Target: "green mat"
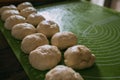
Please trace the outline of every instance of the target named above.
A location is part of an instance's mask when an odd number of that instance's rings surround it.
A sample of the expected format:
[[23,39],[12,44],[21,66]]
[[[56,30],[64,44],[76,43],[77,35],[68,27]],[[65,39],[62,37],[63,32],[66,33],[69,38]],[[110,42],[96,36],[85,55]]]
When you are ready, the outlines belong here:
[[[83,76],[85,80],[120,80],[120,13],[118,13],[109,9],[101,7],[89,3],[87,2],[76,1],[72,2],[65,2],[50,4],[40,6],[36,7],[39,12],[47,19],[53,20],[53,21],[57,22],[60,27],[60,31],[70,31],[76,34],[78,38],[78,44],[86,45],[88,47],[92,50],[92,53],[96,55],[96,61],[93,67],[87,69],[81,70],[75,70],[78,72]],[[45,75],[47,71],[40,71],[33,68],[31,66],[29,63],[28,59],[28,55],[26,55],[21,51],[20,46],[20,41],[17,40],[12,37],[10,31],[6,30],[3,26],[3,22],[1,20],[0,22],[0,29],[1,31],[4,35],[12,49],[18,59],[23,67],[25,71],[30,79],[31,80],[44,80]],[[62,64],[63,61],[62,60],[60,64]]]

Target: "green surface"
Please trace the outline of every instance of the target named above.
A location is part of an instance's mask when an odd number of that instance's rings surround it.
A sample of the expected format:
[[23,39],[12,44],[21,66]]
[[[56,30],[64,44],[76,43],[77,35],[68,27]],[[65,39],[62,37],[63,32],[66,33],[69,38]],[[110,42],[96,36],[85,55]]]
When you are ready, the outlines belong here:
[[[78,44],[82,44],[85,45],[91,49],[94,55],[95,53],[96,57],[96,61],[94,66],[88,69],[82,70],[75,70],[78,72],[83,76],[85,80],[120,80],[120,13],[118,13],[109,9],[101,7],[85,2],[76,1],[74,2],[64,2],[52,4],[36,7],[41,14],[47,19],[53,20],[53,21],[57,22],[60,27],[60,31],[70,31],[76,34],[78,38]],[[28,75],[31,80],[44,80],[45,75],[47,71],[40,71],[36,70],[30,66],[28,59],[28,55],[26,55],[21,51],[20,46],[20,41],[17,40],[12,37],[10,31],[6,30],[3,26],[3,22],[1,20],[0,25],[0,29],[2,33],[3,33],[14,52],[16,56],[22,65],[24,69]],[[62,64],[63,60],[62,62],[59,64]]]

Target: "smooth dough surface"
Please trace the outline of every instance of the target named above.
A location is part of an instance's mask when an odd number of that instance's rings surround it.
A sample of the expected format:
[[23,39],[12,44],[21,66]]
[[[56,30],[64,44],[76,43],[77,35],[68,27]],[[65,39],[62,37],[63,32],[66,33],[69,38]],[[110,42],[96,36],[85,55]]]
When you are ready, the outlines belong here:
[[25,17],[26,19],[30,14],[34,13],[37,13],[37,10],[33,7],[28,7],[26,8],[25,8],[20,11],[20,15]]
[[76,72],[71,68],[63,65],[59,65],[49,71],[46,75],[45,78],[45,80],[84,80],[80,74]]
[[76,45],[74,46],[73,46],[67,49],[64,54],[64,61],[66,65],[75,69],[83,69],[91,67],[94,63],[95,61],[95,55],[91,53],[90,49],[83,45]]
[[39,70],[46,70],[50,69],[54,67],[58,64],[61,59],[61,53],[57,47],[56,46],[46,45],[42,45],[44,46],[40,46],[34,50],[30,52],[29,59],[30,63],[32,66],[33,67]]
[[31,34],[36,33],[36,28],[32,25],[28,23],[21,23],[14,25],[11,32],[13,37],[17,39],[21,40],[26,36]]
[[22,2],[24,3],[20,3],[17,7],[18,10],[20,11],[25,8],[29,7],[33,7],[33,5],[29,2]]
[[34,14],[30,14],[27,18],[27,22],[35,26],[36,26],[42,21],[46,19],[40,14],[38,13],[32,13]]
[[19,15],[19,11],[17,10],[5,10],[1,15],[1,19],[4,21],[9,17],[12,15]]
[[47,20],[46,20],[42,21],[42,22],[38,24],[37,28],[37,32],[39,32],[45,34],[48,38],[53,36],[55,33],[59,32],[59,28],[58,24],[53,21]]
[[24,37],[21,43],[21,48],[24,53],[29,54],[32,50],[36,49],[38,46],[46,45],[44,44],[49,44],[47,37],[43,34],[41,33],[33,33],[35,34],[28,35]]
[[77,38],[75,34],[71,32],[59,32],[55,34],[54,34],[51,40],[51,44],[56,46],[60,49],[65,49],[72,46],[77,44]]
[[23,23],[27,20],[25,18],[19,15],[13,15],[9,17],[8,17],[5,22],[4,25],[5,28],[9,30],[11,30],[13,26],[20,23]]

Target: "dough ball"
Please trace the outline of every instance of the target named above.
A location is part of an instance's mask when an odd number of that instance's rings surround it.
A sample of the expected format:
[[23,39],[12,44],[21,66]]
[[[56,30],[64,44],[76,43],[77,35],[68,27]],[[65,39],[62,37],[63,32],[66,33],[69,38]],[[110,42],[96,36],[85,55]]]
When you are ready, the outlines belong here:
[[20,23],[15,25],[14,25],[11,32],[13,37],[15,37],[17,39],[21,40],[26,36],[32,34],[36,32],[36,28],[32,25],[28,23]]
[[39,46],[46,45],[44,44],[49,44],[49,43],[45,35],[41,33],[33,33],[35,34],[28,35],[24,38],[23,39],[21,43],[21,48],[24,53],[28,54],[33,50],[37,48]]
[[23,9],[29,7],[33,7],[33,5],[29,2],[24,2],[20,4],[17,6],[17,9],[21,11]]
[[33,67],[39,70],[47,70],[52,68],[58,64],[60,62],[61,58],[61,53],[57,47],[56,46],[46,45],[42,45],[44,46],[40,46],[34,50],[30,52],[29,59],[30,63],[32,66]]
[[48,38],[53,36],[55,33],[59,32],[59,28],[58,24],[54,22],[49,20],[50,21],[47,20],[45,20],[40,23],[39,24],[37,27],[37,32],[45,34]]
[[25,18],[19,15],[13,15],[9,17],[8,17],[5,22],[4,27],[9,30],[11,30],[13,26],[20,23],[24,23],[26,21]]
[[63,65],[59,65],[49,71],[46,75],[45,78],[45,80],[84,80],[80,74],[76,72],[71,68]]
[[19,15],[19,11],[17,10],[5,10],[1,15],[1,19],[4,21],[9,17],[12,15]]
[[34,14],[30,14],[27,18],[27,22],[35,26],[36,26],[42,21],[46,19],[42,16],[43,15],[36,13],[32,13]]
[[25,8],[20,11],[20,15],[24,16],[25,18],[29,17],[27,16],[33,13],[37,13],[37,10],[33,7],[28,7],[26,8]]
[[0,15],[6,10],[17,10],[17,9],[15,5],[7,5],[9,6],[4,6],[0,8]]
[[91,53],[91,52],[86,46],[82,45],[76,45],[74,46],[69,48],[65,51],[64,56],[64,61],[66,65],[75,69],[82,69],[90,67],[94,64],[95,60],[95,55]]
[[51,44],[56,46],[60,49],[65,49],[72,46],[77,44],[77,38],[75,34],[71,32],[59,32],[55,34],[54,34],[51,40]]

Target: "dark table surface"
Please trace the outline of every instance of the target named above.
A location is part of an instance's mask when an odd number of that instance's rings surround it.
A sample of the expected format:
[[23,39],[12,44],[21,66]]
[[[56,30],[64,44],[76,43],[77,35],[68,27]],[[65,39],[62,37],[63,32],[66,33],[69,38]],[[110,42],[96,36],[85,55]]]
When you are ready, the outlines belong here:
[[0,31],[0,79],[3,80],[29,80],[28,77],[24,71],[21,65],[15,56],[12,50],[8,44],[6,40]]

